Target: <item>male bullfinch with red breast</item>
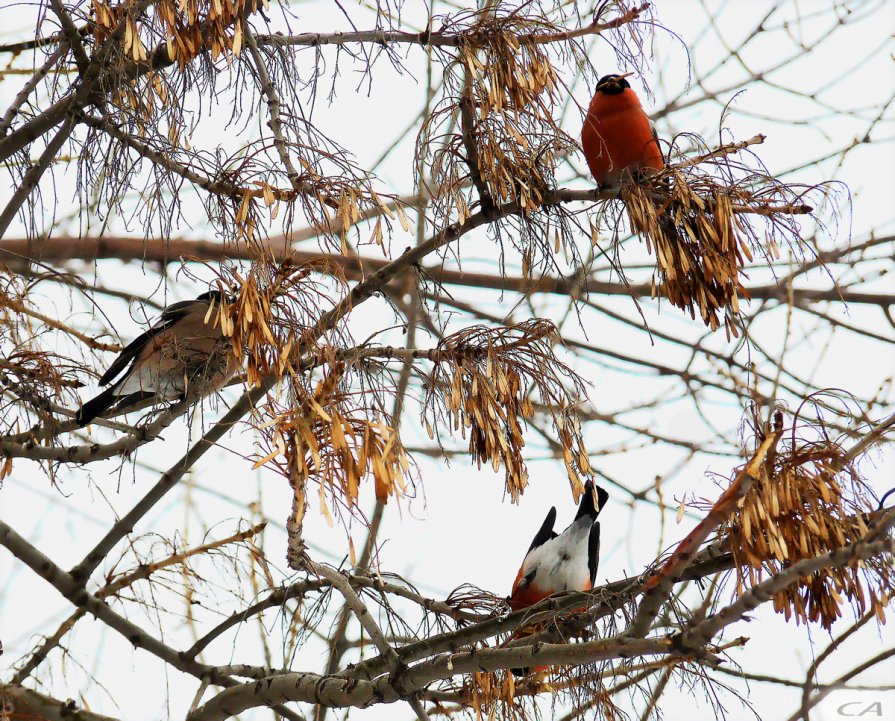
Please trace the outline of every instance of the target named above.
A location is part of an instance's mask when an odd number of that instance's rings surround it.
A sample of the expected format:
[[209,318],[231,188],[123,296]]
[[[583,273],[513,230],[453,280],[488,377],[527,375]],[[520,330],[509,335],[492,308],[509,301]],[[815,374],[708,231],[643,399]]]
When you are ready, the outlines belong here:
[[83,427],[113,407],[124,408],[142,399],[167,400],[183,400],[191,390],[198,395],[206,395],[220,389],[235,373],[240,365],[221,327],[217,312],[224,295],[216,290],[204,293],[194,300],[178,302],[166,307],[157,321],[146,331],[126,346],[99,380],[99,385],[109,387],[83,405],[76,414],[77,423]]
[[609,495],[602,487],[594,487],[592,482],[588,481],[576,515],[572,523],[559,535],[553,529],[556,517],[556,508],[552,507],[531,545],[519,570],[508,601],[511,608],[517,610],[527,607],[555,593],[563,591],[586,591],[591,589],[597,575],[600,535],[600,524],[596,520]]
[[653,126],[643,109],[637,96],[626,79],[633,73],[603,75],[598,82],[586,116],[582,133],[582,145],[586,161],[596,181],[601,187],[617,185],[626,171],[637,172],[656,172],[664,168],[664,161]]

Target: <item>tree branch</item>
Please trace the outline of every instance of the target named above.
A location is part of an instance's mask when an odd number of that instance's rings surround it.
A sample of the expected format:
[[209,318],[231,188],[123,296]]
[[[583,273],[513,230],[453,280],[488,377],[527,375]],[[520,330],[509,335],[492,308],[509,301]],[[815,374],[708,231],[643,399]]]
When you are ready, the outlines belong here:
[[35,70],[31,77],[21,89],[0,119],[0,141],[6,136],[14,121],[16,116],[31,94],[45,77],[50,70],[65,54],[66,46],[62,45],[47,56],[43,64]]
[[117,719],[78,708],[73,700],[61,701],[38,692],[15,684],[1,684],[0,689],[0,700],[9,699],[14,703],[13,714],[7,718],[39,718],[28,714],[27,710],[33,710],[38,712],[41,721],[118,721]]
[[[99,238],[79,238],[71,236],[42,238],[37,254],[32,240],[23,238],[0,239],[0,253],[22,258],[32,257],[47,262],[80,259],[90,261],[109,259],[167,263],[218,261],[228,258],[236,260],[250,260],[257,257],[256,252],[244,246],[173,238],[148,242],[143,238],[115,236]],[[422,268],[423,275],[440,284],[533,294],[546,293],[566,296],[575,293],[642,298],[653,298],[656,289],[649,283],[627,284],[589,278],[582,280],[543,276],[539,278],[450,270],[439,264]],[[298,262],[325,259],[353,279],[361,279],[384,268],[391,261],[369,256],[332,254],[291,249],[285,242],[282,248],[273,246],[274,260],[281,261],[288,257]],[[887,307],[895,305],[895,293],[867,293],[834,287],[829,289],[791,288],[791,298],[798,303],[827,302]],[[746,290],[752,300],[775,300],[789,302],[790,292],[785,284],[747,286]],[[317,231],[309,231],[303,238],[316,236]]]
[[675,646],[685,650],[701,648],[723,628],[741,619],[749,612],[773,598],[775,594],[820,569],[839,566],[885,553],[895,554],[895,540],[888,538],[879,539],[895,522],[895,508],[883,514],[862,540],[814,558],[803,559],[782,570],[774,576],[744,592],[737,601],[715,614],[678,634],[674,639]]
[[260,386],[245,393],[223,417],[167,471],[161,477],[152,489],[124,516],[119,520],[84,558],[81,562],[71,569],[70,573],[74,579],[86,581],[106,556],[117,543],[132,531],[138,521],[164,497],[208,450],[214,446],[254,405],[273,386],[273,380],[268,380]]
[[[317,47],[331,45],[337,46],[354,43],[370,43],[379,45],[402,44],[419,45],[433,47],[458,47],[462,44],[475,46],[482,43],[483,32],[474,27],[468,30],[456,32],[441,32],[429,30],[417,33],[398,31],[371,30],[350,32],[320,33],[309,32],[291,35],[257,35],[256,40],[260,45]],[[613,20],[601,23],[595,22],[579,28],[554,32],[544,32],[519,35],[518,39],[521,43],[542,44],[567,41],[583,37],[599,34],[607,30],[616,29],[639,18],[649,7],[651,3],[644,3],[639,6],[632,8]]]
[[172,405],[160,413],[158,418],[148,425],[135,429],[132,433],[114,442],[103,445],[97,443],[71,446],[47,446],[39,445],[32,441],[17,442],[0,439],[0,452],[10,457],[18,457],[41,461],[53,461],[84,464],[128,454],[156,438],[189,407],[196,401],[192,397]]
[[[178,670],[192,675],[203,681],[226,687],[237,684],[235,679],[218,671],[216,667],[204,665],[186,657],[114,611],[102,600],[86,591],[82,582],[73,575],[64,571],[5,523],[0,520],[0,545],[5,546],[13,555],[46,581],[75,606],[91,614],[128,640],[134,647],[146,650]],[[305,721],[302,717],[285,708],[272,704],[279,714],[296,721]]]
[[729,487],[714,504],[707,515],[680,543],[667,561],[645,581],[642,589],[644,593],[636,615],[624,633],[633,637],[643,637],[647,634],[661,607],[667,600],[675,581],[694,559],[701,545],[716,528],[726,520],[752,486],[753,482],[758,476],[765,457],[776,445],[783,431],[782,412],[775,415],[775,428],[763,440],[750,460],[738,474]]
[[10,224],[18,213],[21,207],[36,188],[41,178],[72,133],[76,125],[75,120],[66,117],[61,127],[47,145],[36,163],[30,166],[6,205],[0,215],[0,239],[4,236]]

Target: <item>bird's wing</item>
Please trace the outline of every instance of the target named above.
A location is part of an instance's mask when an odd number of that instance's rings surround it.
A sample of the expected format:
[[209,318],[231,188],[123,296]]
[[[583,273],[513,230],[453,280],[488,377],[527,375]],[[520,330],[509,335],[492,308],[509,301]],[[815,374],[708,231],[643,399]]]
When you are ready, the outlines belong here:
[[591,586],[595,583],[599,560],[600,534],[600,522],[595,522],[591,527],[588,539],[588,564]]
[[528,553],[550,540],[558,535],[553,529],[556,517],[556,507],[551,507],[542,525],[533,540],[528,550]]
[[[125,347],[99,380],[99,385],[103,386],[108,384],[126,368],[149,342],[154,337],[171,326],[190,312],[197,304],[197,300],[188,300],[175,303],[165,308],[157,322],[149,329],[133,340]],[[201,302],[202,307],[208,304]]]
[[154,327],[146,331],[132,341],[123,349],[115,360],[105,372],[99,380],[99,384],[103,386],[108,384],[128,366],[153,337],[167,326]]

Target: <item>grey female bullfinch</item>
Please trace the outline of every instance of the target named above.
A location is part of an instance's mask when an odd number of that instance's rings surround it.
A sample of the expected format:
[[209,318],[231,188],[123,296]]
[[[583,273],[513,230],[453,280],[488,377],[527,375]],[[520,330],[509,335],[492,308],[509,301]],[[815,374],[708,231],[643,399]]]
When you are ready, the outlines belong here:
[[99,386],[110,386],[83,405],[76,414],[76,422],[83,427],[114,407],[122,409],[140,400],[183,400],[191,388],[198,395],[206,395],[220,389],[235,373],[240,365],[219,323],[215,306],[220,305],[223,294],[217,290],[204,293],[193,300],[178,302],[166,307],[157,321],[147,330],[127,345],[99,380]]

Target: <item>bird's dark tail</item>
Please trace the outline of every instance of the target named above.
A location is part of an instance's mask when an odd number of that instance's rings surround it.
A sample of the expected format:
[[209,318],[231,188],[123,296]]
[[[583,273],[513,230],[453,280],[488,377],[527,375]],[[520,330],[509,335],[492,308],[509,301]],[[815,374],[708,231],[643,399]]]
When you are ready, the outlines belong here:
[[117,387],[113,386],[108,388],[92,399],[83,404],[76,414],[75,418],[79,426],[83,427],[87,425],[110,408],[118,401],[118,397],[115,392]]
[[599,514],[608,499],[608,493],[600,486],[596,486],[597,498],[597,505],[595,506],[593,493],[594,487],[592,482],[588,481],[585,485],[585,491],[579,506],[575,519],[576,521],[583,516],[587,516],[595,519]]

